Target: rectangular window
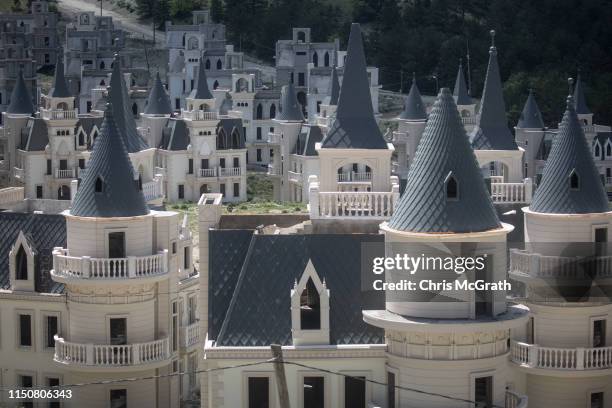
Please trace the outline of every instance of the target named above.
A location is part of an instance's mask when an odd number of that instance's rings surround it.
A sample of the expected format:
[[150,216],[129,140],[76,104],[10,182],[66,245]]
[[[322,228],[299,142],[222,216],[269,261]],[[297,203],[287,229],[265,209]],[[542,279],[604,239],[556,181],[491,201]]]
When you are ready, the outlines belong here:
[[304,381],[303,386],[304,394],[303,407],[312,407],[323,408],[325,399],[324,396],[324,377],[316,377],[304,377]]
[[345,388],[344,392],[345,398],[345,402],[344,404],[345,408],[366,408],[366,386],[365,377],[345,377]]
[[175,110],[179,110],[180,108],[180,98],[175,98]]
[[322,102],[321,101],[317,101],[316,108],[317,113],[320,113],[320,107]]
[[593,321],[593,340],[592,338],[593,347],[597,348],[606,346],[606,320],[602,319]]
[[274,156],[274,149],[270,149],[270,158],[272,159]]
[[191,296],[189,297],[188,298],[188,304],[187,302],[188,310],[188,324],[192,324],[196,322],[196,318],[197,304],[196,300],[197,300],[195,296]]
[[304,51],[298,51],[297,50],[296,55],[301,56],[305,56],[306,54],[306,52]]
[[32,347],[32,338],[31,315],[27,314],[19,314],[19,320],[20,330],[19,345],[25,347]]
[[184,185],[180,184],[178,186],[178,199],[184,199]]
[[269,130],[270,133],[274,133],[274,127],[270,127]]
[[225,184],[220,184],[220,193],[224,198],[226,193],[226,188]]
[[396,406],[395,393],[395,374],[391,372],[387,372],[387,394],[388,408],[395,408]]
[[58,316],[46,316],[46,344],[45,344],[47,348],[51,348],[55,347],[55,343],[54,336],[59,333]]
[[[55,390],[60,388],[57,387],[61,384],[59,378],[47,378],[47,386],[49,387],[53,387],[55,388],[50,388],[50,390]],[[53,400],[48,402],[48,408],[60,408],[60,402],[56,400]]]
[[127,408],[127,389],[114,389],[110,391],[110,408]]
[[262,138],[262,131],[261,127],[257,127],[256,130],[256,138],[257,140],[261,140]]
[[240,166],[240,162],[239,158],[235,157],[234,159],[233,157],[233,167],[235,168],[239,168]]
[[178,321],[178,306],[176,301],[173,301],[172,304],[172,351],[177,351],[178,347],[179,328]]
[[201,159],[201,169],[208,169],[209,167],[209,159]]
[[89,113],[91,112],[92,108],[92,103],[91,101],[87,101],[86,104],[86,112]]
[[[125,258],[126,254],[125,247],[125,232],[120,231],[118,232],[110,232],[108,235],[108,258]],[[114,272],[119,273],[123,272],[120,267],[120,265],[117,265],[117,270]]]
[[176,242],[172,242],[172,254],[176,254],[177,250],[177,244]]
[[78,162],[79,169],[84,169],[85,167],[85,159],[79,159]]
[[269,381],[269,377],[248,377],[248,408],[270,408]]
[[604,408],[604,393],[602,392],[595,392],[590,394],[590,408]]
[[68,166],[67,160],[63,159],[62,158],[59,162],[59,169],[62,170],[67,170]]
[[474,386],[475,394],[475,401],[477,407],[491,407],[493,403],[492,393],[493,377],[489,376],[485,377],[476,378]]
[[51,175],[52,173],[52,161],[51,159],[47,159],[46,164],[46,173],[47,175]]
[[185,270],[189,270],[190,269],[190,265],[189,246],[186,246],[184,249],[184,268]]
[[220,166],[221,168],[225,168],[226,166],[226,162],[225,158],[220,158],[220,162],[219,160]]
[[299,73],[298,74],[298,86],[305,86],[305,74],[301,72]]
[[[27,375],[21,375],[20,378],[21,387],[24,388],[32,388],[33,386],[33,376]],[[20,408],[33,408],[35,404],[31,401],[25,401],[20,403]]]
[[41,185],[37,185],[36,188],[36,198],[38,199],[42,199],[43,197],[43,186]]
[[109,321],[110,345],[123,345],[127,344],[127,318],[110,318]]
[[188,174],[193,174],[193,159],[188,159]]
[[534,317],[530,317],[528,322],[527,325],[527,343],[530,344],[535,344],[535,322]]
[[257,162],[261,162],[262,160],[262,153],[261,149],[257,149],[256,152],[256,160]]
[[240,195],[240,184],[238,183],[234,183],[233,186],[233,196],[235,197],[239,197]]
[[606,248],[608,240],[608,229],[604,227],[602,228],[595,228],[594,232],[595,250],[596,255],[601,256],[606,253]]

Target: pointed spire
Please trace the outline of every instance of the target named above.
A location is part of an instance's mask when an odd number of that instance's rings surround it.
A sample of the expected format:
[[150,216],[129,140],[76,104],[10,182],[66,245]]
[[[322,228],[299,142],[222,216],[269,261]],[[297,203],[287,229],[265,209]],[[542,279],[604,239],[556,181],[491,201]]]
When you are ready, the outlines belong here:
[[64,74],[64,66],[63,59],[61,53],[58,53],[57,59],[55,67],[55,73],[53,82],[53,86],[49,93],[49,96],[55,98],[63,98],[72,97],[67,84]]
[[588,145],[579,119],[576,111],[574,99],[571,94],[571,85],[572,79],[570,78],[570,91],[566,103],[566,110],[559,128],[559,132],[553,140],[552,147],[545,165],[541,182],[537,189],[530,207],[531,211],[542,213],[569,214],[600,213],[609,211],[608,200],[598,171],[594,163],[591,151]]
[[114,108],[108,103],[100,133],[96,140],[83,178],[80,183],[70,210],[70,215],[85,217],[129,217],[145,215],[149,213],[143,194],[138,185],[138,181],[134,179],[134,170],[114,117]]
[[147,105],[144,110],[144,114],[155,115],[168,115],[172,113],[172,109],[169,97],[161,81],[160,77],[159,72],[157,72],[153,87],[151,89]]
[[18,77],[15,84],[10,97],[10,102],[6,112],[16,114],[32,114],[35,110],[30,93],[27,88],[23,75],[23,71],[19,70]]
[[386,149],[387,145],[374,118],[366,63],[361,32],[359,24],[352,23],[347,50],[347,56],[344,71],[342,86],[337,106],[336,117],[322,144],[324,148]]
[[582,84],[580,70],[578,73],[573,97],[575,105],[576,113],[579,114],[591,114],[592,112],[588,107],[586,103],[586,99],[584,93],[583,85]]
[[148,148],[147,144],[137,131],[137,127],[129,103],[129,98],[126,85],[122,73],[120,57],[116,54],[113,64],[113,68],[110,81],[110,88],[108,92],[108,98],[113,111],[114,120],[116,123],[125,145],[129,153],[137,152]]
[[494,44],[495,31],[491,30],[491,45],[489,53],[490,54],[486,77],[476,125],[470,136],[472,142],[472,146],[476,149],[489,150],[517,150],[518,148],[510,131],[507,124],[506,111],[497,57],[497,50]]
[[453,94],[455,101],[457,105],[472,105],[473,103],[468,93],[468,90],[465,79],[462,65],[462,61],[460,60],[459,66],[454,88]]
[[402,119],[411,120],[426,120],[427,118],[426,110],[419,90],[416,81],[416,75],[417,74],[413,73],[413,78],[411,87],[408,95],[405,101],[405,106],[403,112],[398,116]]
[[285,121],[303,121],[304,118],[301,107],[297,99],[293,83],[289,83],[288,85],[283,86],[281,91],[280,108],[280,112],[275,119]]
[[330,98],[329,105],[334,105],[334,106],[338,104],[338,102],[340,91],[340,86],[336,67],[335,64],[332,68],[331,77],[330,92],[329,90]]
[[390,227],[396,230],[427,233],[461,233],[485,231],[499,228],[500,224],[474,153],[469,143],[452,95],[448,88],[442,88],[430,114],[413,161],[408,172],[406,190],[411,193],[403,194],[389,223]]
[[203,58],[200,58],[200,62],[198,68],[198,76],[196,80],[196,84],[194,89],[190,92],[189,98],[196,99],[213,99],[214,97],[210,91],[208,86]]
[[538,106],[532,89],[529,90],[529,95],[523,109],[516,127],[519,128],[536,129],[540,129],[544,128],[544,125],[539,107]]

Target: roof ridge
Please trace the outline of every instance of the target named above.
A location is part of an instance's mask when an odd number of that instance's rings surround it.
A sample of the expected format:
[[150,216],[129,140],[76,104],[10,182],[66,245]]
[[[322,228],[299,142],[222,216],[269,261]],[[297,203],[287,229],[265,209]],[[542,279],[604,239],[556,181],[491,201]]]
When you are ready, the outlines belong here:
[[168,95],[163,85],[158,71],[149,95],[148,101],[144,111],[145,114],[162,115],[171,114],[172,110],[170,100]]

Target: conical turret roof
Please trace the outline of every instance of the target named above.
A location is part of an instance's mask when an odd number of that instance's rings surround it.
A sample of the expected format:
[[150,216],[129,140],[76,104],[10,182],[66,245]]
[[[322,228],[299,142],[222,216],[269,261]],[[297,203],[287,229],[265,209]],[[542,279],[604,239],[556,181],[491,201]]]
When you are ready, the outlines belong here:
[[372,105],[367,69],[360,28],[359,24],[352,23],[347,50],[347,55],[342,82],[342,86],[338,102],[335,119],[322,143],[322,147],[329,148],[387,149],[387,144],[381,133],[375,120]]
[[149,213],[143,194],[138,185],[138,181],[134,179],[134,170],[116,123],[112,107],[107,105],[103,124],[95,143],[83,178],[80,183],[70,210],[71,215],[86,217],[128,217],[144,215]]
[[156,115],[164,115],[172,113],[172,109],[169,97],[161,81],[160,76],[158,72],[149,96],[147,105],[144,111],[145,114]]
[[114,118],[125,145],[129,153],[137,152],[148,148],[148,145],[138,132],[136,123],[129,105],[129,98],[122,72],[120,58],[116,56],[113,63],[113,69],[110,82],[109,99],[113,113]]
[[214,98],[212,94],[209,89],[207,81],[205,69],[205,65],[201,57],[198,67],[198,74],[195,85],[194,89],[190,92],[189,98],[196,99],[212,99]]
[[[442,88],[430,114],[413,161],[408,172],[406,188],[388,225],[395,230],[426,233],[459,233],[478,232],[495,229],[501,226],[486,186],[474,153],[469,143],[452,95],[448,88]],[[447,194],[454,189],[447,189],[448,183],[454,183],[456,196]]]
[[554,139],[549,155],[544,168],[541,182],[537,189],[530,206],[530,210],[541,213],[570,214],[599,213],[609,211],[608,200],[598,171],[595,165],[580,122],[577,116],[574,100],[570,93],[567,99],[566,108],[558,133]]
[[469,96],[468,89],[465,79],[463,70],[462,63],[460,62],[456,79],[453,94],[455,101],[457,105],[469,105],[473,104],[471,97]]
[[64,73],[64,65],[62,56],[58,53],[57,59],[55,67],[55,73],[53,82],[53,86],[49,93],[49,97],[59,98],[63,98],[72,97],[67,84]]
[[591,114],[592,112],[587,105],[580,73],[578,73],[576,83],[574,90],[574,94],[573,96],[575,105],[576,113],[579,114]]
[[9,106],[7,108],[7,113],[20,114],[32,114],[35,110],[31,97],[24,80],[23,76],[23,72],[20,70],[14,87],[11,94]]
[[301,107],[297,99],[293,83],[289,83],[288,85],[283,86],[281,90],[280,111],[276,118],[277,120],[286,121],[303,121],[304,118]]
[[339,95],[340,93],[340,86],[337,71],[336,66],[332,67],[331,77],[330,92],[329,91],[330,97],[329,105],[334,105],[334,106],[338,104]]
[[518,148],[510,131],[507,124],[506,111],[497,57],[497,50],[493,42],[495,31],[491,30],[492,42],[489,53],[490,55],[482,98],[476,126],[470,136],[474,149],[485,150],[517,150]]
[[541,114],[534,95],[531,89],[529,91],[529,95],[523,109],[517,124],[517,128],[523,128],[542,129],[544,125]]
[[416,83],[416,76],[413,72],[413,78],[411,87],[408,95],[405,100],[405,104],[404,109],[400,115],[400,119],[413,120],[423,120],[427,119],[426,109],[421,96],[420,92]]

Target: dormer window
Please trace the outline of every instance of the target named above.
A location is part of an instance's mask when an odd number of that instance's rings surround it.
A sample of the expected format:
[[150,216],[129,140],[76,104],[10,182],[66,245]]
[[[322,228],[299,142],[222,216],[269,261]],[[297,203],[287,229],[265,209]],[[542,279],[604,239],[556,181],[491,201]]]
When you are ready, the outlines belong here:
[[320,279],[310,259],[299,281],[296,281],[290,293],[291,299],[291,307],[292,333],[293,345],[298,345],[329,344],[329,336],[330,332],[329,321],[329,298],[330,294],[325,282]]
[[321,327],[320,304],[320,300],[318,292],[311,278],[309,278],[306,285],[300,297],[300,328],[303,330],[319,330]]
[[608,158],[612,156],[612,147],[609,141],[606,144],[606,157],[608,157]]
[[35,252],[22,230],[20,232],[16,240],[9,253],[9,266],[11,286],[14,290],[33,291],[35,290],[34,285]]
[[459,199],[459,188],[458,183],[455,177],[450,171],[445,180],[445,189],[446,199],[451,201],[455,201]]
[[594,154],[596,158],[600,158],[600,146],[598,142],[595,146],[595,147],[594,151],[595,150]]
[[104,183],[103,179],[99,176],[96,178],[95,185],[95,193],[102,193],[104,189]]
[[19,245],[19,248],[16,255],[15,262],[15,276],[16,280],[28,280],[28,261],[26,253],[23,245]]
[[573,169],[570,174],[569,178],[570,188],[572,190],[579,190],[580,188],[580,178],[576,170],[577,169]]

